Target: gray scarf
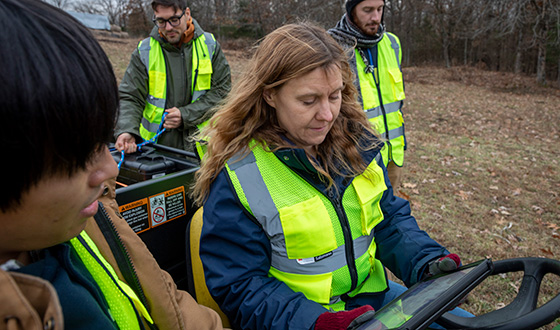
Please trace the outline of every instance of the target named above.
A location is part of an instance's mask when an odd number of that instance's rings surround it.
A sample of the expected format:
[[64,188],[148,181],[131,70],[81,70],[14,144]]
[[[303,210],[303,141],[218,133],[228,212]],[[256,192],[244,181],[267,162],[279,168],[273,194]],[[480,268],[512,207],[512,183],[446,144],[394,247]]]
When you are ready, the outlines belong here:
[[341,19],[337,24],[335,28],[329,29],[328,32],[338,43],[347,48],[353,47],[364,48],[370,48],[374,46],[382,39],[385,32],[385,27],[383,23],[379,26],[378,33],[374,36],[370,36],[363,34],[359,28],[344,14]]
[[[363,34],[359,28],[344,14],[341,19],[337,24],[335,28],[329,29],[327,32],[344,48],[348,50],[349,49],[357,48],[358,52],[366,65],[366,73],[372,73],[372,66],[364,52],[364,48],[373,48],[383,38],[385,31],[384,23],[379,26],[378,33],[374,36],[370,36]],[[359,103],[363,105],[363,103],[359,81],[355,56],[353,50],[349,55],[349,59],[348,59],[351,68],[354,73],[354,84],[358,90],[357,94]]]

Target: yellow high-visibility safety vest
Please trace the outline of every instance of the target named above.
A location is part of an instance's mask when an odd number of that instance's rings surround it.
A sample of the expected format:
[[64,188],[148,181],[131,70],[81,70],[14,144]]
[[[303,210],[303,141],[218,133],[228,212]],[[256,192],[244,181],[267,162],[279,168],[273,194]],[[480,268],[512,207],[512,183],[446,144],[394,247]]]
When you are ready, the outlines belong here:
[[109,306],[109,312],[121,330],[127,330],[140,329],[140,316],[153,325],[153,321],[147,310],[133,290],[124,282],[119,279],[115,271],[100,253],[97,247],[85,231],[82,231],[79,236],[70,240],[71,244],[99,287]]
[[[239,199],[244,206],[257,220],[271,241],[272,253],[269,274],[288,285],[292,290],[303,293],[307,298],[336,311],[344,310],[345,306],[342,295],[353,297],[361,293],[383,291],[388,287],[383,266],[375,257],[376,247],[373,228],[384,219],[379,203],[386,187],[382,170],[376,160],[372,161],[364,173],[353,179],[352,183],[344,192],[341,207],[336,207],[333,202],[286,166],[271,152],[266,151],[258,145],[248,156],[238,161],[236,155],[225,165]],[[346,257],[350,252],[355,258],[353,265],[348,265]],[[341,222],[347,221],[350,230],[343,230]]]
[[[391,159],[397,166],[402,166],[404,159],[404,123],[401,109],[405,98],[403,77],[401,67],[401,51],[399,38],[392,34],[387,32],[377,46],[378,50],[378,69],[372,73],[366,71],[366,66],[357,48],[355,51],[357,71],[359,84],[358,88],[360,92],[359,98],[368,118],[377,131],[388,141],[382,151],[383,161],[386,166]],[[377,88],[375,80],[379,82],[379,91]]]
[[[157,134],[166,105],[166,99],[167,75],[165,59],[160,44],[156,39],[149,37],[139,43],[138,48],[141,60],[145,66],[148,73],[148,93],[139,132],[144,141],[152,138]],[[211,61],[216,47],[216,41],[213,35],[205,32],[204,34],[193,40],[192,53],[192,62],[191,103],[194,102],[208,91],[211,87],[211,80],[213,69]]]

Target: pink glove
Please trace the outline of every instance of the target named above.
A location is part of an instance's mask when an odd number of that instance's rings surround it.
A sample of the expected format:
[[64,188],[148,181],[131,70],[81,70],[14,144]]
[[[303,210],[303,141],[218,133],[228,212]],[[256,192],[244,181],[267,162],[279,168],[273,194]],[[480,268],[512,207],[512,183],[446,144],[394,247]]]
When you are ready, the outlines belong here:
[[448,254],[430,262],[428,265],[427,276],[433,276],[441,273],[448,272],[452,271],[458,268],[461,264],[460,257],[456,254]]
[[317,320],[315,326],[314,330],[336,330],[347,329],[350,324],[358,317],[362,318],[363,316],[364,321],[372,317],[375,313],[373,307],[366,305],[349,311],[331,312],[326,312],[320,315]]

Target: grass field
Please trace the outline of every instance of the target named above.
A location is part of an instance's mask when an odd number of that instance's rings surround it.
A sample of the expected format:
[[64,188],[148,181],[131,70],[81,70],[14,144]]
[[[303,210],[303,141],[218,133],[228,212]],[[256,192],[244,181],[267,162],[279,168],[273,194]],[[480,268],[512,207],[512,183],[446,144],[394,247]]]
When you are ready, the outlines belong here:
[[[465,264],[487,257],[497,260],[520,257],[541,257],[560,259],[560,110],[560,90],[536,86],[534,77],[484,71],[469,67],[447,69],[432,67],[404,68],[407,95],[404,111],[408,149],[405,155],[404,178],[399,192],[409,199],[419,225],[449,250],[460,255]],[[463,307],[476,315],[502,307],[510,302],[515,295],[521,282],[519,274],[504,276],[495,276],[486,281],[470,295]],[[119,81],[138,40],[101,38],[101,42],[113,64]],[[226,49],[225,53],[231,67],[234,81],[240,72],[247,55],[243,51]],[[560,282],[556,276],[547,276],[539,300],[540,305],[560,291]],[[541,329],[552,329],[558,321]]]

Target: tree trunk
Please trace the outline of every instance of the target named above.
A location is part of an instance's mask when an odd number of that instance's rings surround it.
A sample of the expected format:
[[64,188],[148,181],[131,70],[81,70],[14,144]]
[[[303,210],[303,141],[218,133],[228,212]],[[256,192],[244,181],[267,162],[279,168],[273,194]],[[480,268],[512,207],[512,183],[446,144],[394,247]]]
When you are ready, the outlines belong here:
[[546,43],[541,40],[540,39],[538,46],[537,67],[537,82],[542,85],[546,85]]
[[538,28],[536,36],[538,50],[537,65],[537,82],[542,85],[546,85],[546,66],[547,46],[548,26],[547,17],[546,15],[549,3],[547,0],[545,0],[539,5],[541,6],[540,11],[538,18]]
[[443,36],[443,55],[445,63],[447,68],[450,68],[451,66],[450,51],[450,43],[449,36],[444,31]]
[[465,38],[464,45],[464,62],[463,60],[465,67],[468,63],[468,38]]
[[523,50],[522,46],[523,42],[523,27],[520,27],[519,29],[517,45],[516,46],[516,52],[514,66],[514,72],[519,75],[522,71],[522,54]]

